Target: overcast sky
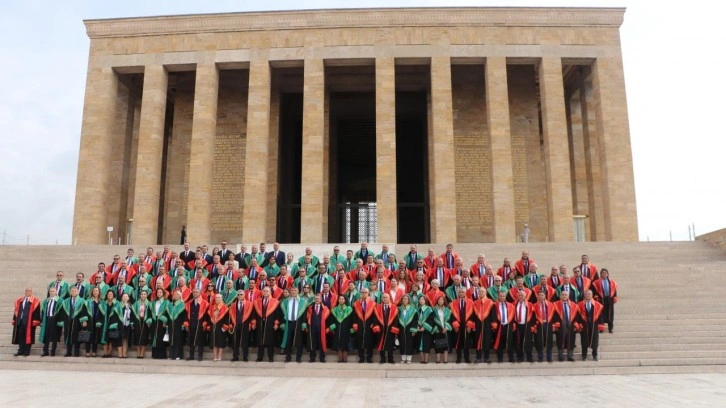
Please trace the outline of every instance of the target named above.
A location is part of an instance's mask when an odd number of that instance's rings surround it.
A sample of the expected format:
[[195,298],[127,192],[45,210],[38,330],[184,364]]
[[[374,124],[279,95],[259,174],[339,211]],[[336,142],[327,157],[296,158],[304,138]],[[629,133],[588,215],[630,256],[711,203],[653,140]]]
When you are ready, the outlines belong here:
[[78,154],[89,43],[82,19],[262,10],[347,7],[426,6],[626,6],[627,10],[621,32],[631,129],[640,236],[641,240],[667,240],[671,230],[675,239],[688,239],[688,224],[694,223],[697,235],[726,226],[726,193],[723,166],[726,143],[723,121],[726,112],[726,88],[724,81],[726,27],[719,12],[711,5],[719,2],[693,1],[686,2],[614,1],[403,1],[399,0],[295,1],[124,1],[26,1],[3,4],[0,16],[0,36],[3,40],[3,61],[0,65],[0,175],[3,196],[0,202],[0,233],[6,231],[6,243],[24,244],[29,234],[31,243],[70,243]]

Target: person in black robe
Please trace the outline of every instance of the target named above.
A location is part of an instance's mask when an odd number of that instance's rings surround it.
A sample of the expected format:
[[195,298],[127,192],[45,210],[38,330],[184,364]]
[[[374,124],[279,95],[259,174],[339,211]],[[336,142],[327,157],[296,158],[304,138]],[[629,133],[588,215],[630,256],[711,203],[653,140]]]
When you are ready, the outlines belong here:
[[553,362],[552,349],[554,344],[553,337],[553,322],[555,313],[555,309],[553,304],[547,300],[547,291],[539,291],[537,294],[538,301],[533,306],[533,310],[536,320],[536,326],[534,336],[534,342],[538,357],[538,362],[543,362],[546,354],[547,362]]
[[266,286],[262,291],[262,297],[255,300],[254,304],[258,322],[256,326],[258,355],[256,361],[262,362],[266,350],[269,363],[274,361],[274,350],[276,342],[276,338],[275,334],[278,329],[282,317],[280,313],[279,306],[280,302],[271,295],[270,286]]
[[206,339],[206,332],[208,324],[208,317],[207,310],[209,306],[207,301],[202,298],[201,292],[198,288],[194,288],[192,294],[192,298],[186,306],[187,320],[184,324],[187,330],[187,344],[189,347],[189,356],[187,360],[195,360],[195,351],[197,351],[199,361],[203,361],[203,352]]
[[428,364],[429,353],[432,347],[434,323],[434,318],[433,309],[428,304],[428,299],[425,295],[418,298],[418,307],[416,327],[417,331],[414,342],[414,348],[420,352],[420,364]]
[[410,364],[415,350],[414,342],[415,336],[418,331],[418,312],[417,307],[411,304],[410,296],[408,294],[404,294],[401,299],[401,305],[398,309],[398,317],[399,331],[398,335],[399,351],[401,353],[402,363]]
[[490,357],[490,353],[492,346],[492,336],[491,323],[496,321],[496,311],[493,310],[494,302],[486,296],[486,289],[482,287],[477,289],[477,300],[473,302],[473,320],[475,324],[475,328],[472,333],[473,337],[473,341],[476,352],[475,363],[491,363]]
[[58,342],[62,331],[58,324],[59,322],[57,318],[59,309],[61,308],[62,299],[57,296],[55,287],[51,287],[48,291],[49,297],[42,302],[41,307],[41,330],[39,340],[43,345],[43,350],[42,357],[49,356],[55,356]]
[[471,346],[470,342],[472,335],[472,331],[475,327],[473,319],[473,302],[466,298],[466,287],[461,287],[456,293],[458,297],[451,302],[450,306],[452,318],[452,327],[454,332],[453,339],[453,345],[456,352],[456,361],[458,365],[462,362],[462,353],[465,363],[470,363],[470,357],[469,350]]
[[222,294],[215,294],[215,303],[209,307],[210,331],[210,346],[213,350],[213,361],[221,361],[222,352],[226,346],[226,341],[229,328],[228,308],[224,301]]
[[136,301],[132,307],[132,343],[136,345],[137,349],[137,358],[143,359],[145,354],[145,350],[149,340],[149,327],[146,322],[150,310],[151,304],[148,300],[148,291],[141,291],[139,294],[140,298]]
[[393,350],[395,346],[396,339],[400,331],[398,315],[398,310],[395,305],[390,302],[390,294],[384,293],[381,297],[382,303],[375,308],[375,314],[376,322],[373,330],[379,335],[378,348],[380,355],[380,363],[383,364],[387,362],[393,365]]
[[574,323],[577,312],[576,303],[569,301],[569,293],[564,291],[560,293],[561,300],[554,304],[555,310],[555,323],[552,325],[556,332],[556,337],[558,352],[558,361],[564,361],[566,352],[568,361],[575,361],[574,356],[575,332],[577,328]]
[[247,362],[249,357],[250,337],[250,329],[256,326],[257,322],[253,312],[254,307],[253,303],[246,300],[244,290],[237,290],[237,300],[230,305],[229,312],[230,323],[232,334],[232,346],[233,356],[232,361],[239,361],[240,349],[242,349],[242,361]]
[[151,303],[149,316],[146,320],[150,327],[150,337],[152,348],[152,359],[167,359],[167,346],[165,338],[167,331],[167,325],[168,321],[167,308],[168,302],[165,297],[166,293],[164,289],[158,288],[156,291],[156,300]]
[[64,300],[58,318],[63,321],[64,332],[65,336],[64,338],[67,349],[65,355],[67,357],[73,356],[80,357],[80,343],[78,340],[80,330],[87,330],[89,317],[87,312],[86,303],[78,295],[78,288],[72,287],[70,297]]
[[352,327],[351,329],[352,321],[354,316],[352,307],[347,304],[347,298],[343,295],[339,295],[337,305],[331,309],[330,326],[332,334],[331,348],[337,351],[338,357],[338,362],[347,362],[347,355],[349,350]]
[[175,360],[179,360],[183,357],[184,335],[184,324],[187,320],[186,305],[181,299],[181,291],[174,291],[172,294],[172,300],[167,306],[167,314],[169,318],[168,325],[169,331],[169,339],[170,359]]
[[372,363],[372,351],[375,340],[375,334],[372,327],[376,324],[375,312],[376,302],[369,297],[370,292],[368,288],[363,287],[360,292],[361,298],[353,305],[354,316],[352,328],[355,332],[355,340],[358,351],[359,363]]
[[35,341],[35,330],[41,323],[41,307],[39,299],[33,296],[32,288],[26,288],[24,297],[19,298],[15,303],[12,325],[13,325],[12,344],[18,344],[18,350],[15,356],[29,356],[31,346]]
[[586,290],[584,300],[579,303],[577,307],[578,311],[578,323],[581,327],[580,333],[582,353],[582,360],[586,360],[588,349],[592,350],[593,360],[598,361],[598,356],[599,334],[605,329],[605,325],[603,321],[603,313],[604,309],[603,305],[593,299],[593,294],[591,290]]
[[322,294],[315,295],[313,304],[309,306],[304,317],[307,323],[305,330],[307,333],[307,341],[310,352],[309,362],[314,363],[319,352],[319,360],[322,364],[326,362],[327,343],[327,335],[330,331],[329,326],[330,309],[322,303]]

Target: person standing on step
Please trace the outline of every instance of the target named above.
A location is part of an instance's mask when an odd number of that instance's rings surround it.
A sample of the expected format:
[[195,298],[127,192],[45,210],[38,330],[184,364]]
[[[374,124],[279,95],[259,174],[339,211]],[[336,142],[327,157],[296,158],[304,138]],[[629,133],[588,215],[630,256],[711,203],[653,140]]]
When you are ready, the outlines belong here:
[[387,363],[394,364],[393,357],[393,350],[395,346],[395,342],[400,330],[398,322],[398,310],[395,305],[391,303],[390,295],[386,293],[381,296],[381,304],[375,307],[375,316],[376,322],[372,330],[379,336],[378,347],[380,354],[380,364]]
[[280,315],[279,301],[271,296],[270,286],[266,286],[262,291],[262,296],[255,300],[254,306],[258,321],[256,326],[258,355],[256,361],[262,362],[266,350],[269,363],[274,361],[275,333],[279,327],[281,318]]
[[490,357],[490,353],[492,342],[492,335],[491,324],[496,321],[496,312],[493,310],[494,302],[486,296],[486,289],[482,287],[474,288],[478,291],[477,300],[473,301],[473,316],[475,327],[472,333],[474,339],[473,344],[476,350],[476,363],[491,363]]
[[364,286],[360,292],[360,299],[354,303],[353,309],[355,315],[352,327],[355,333],[355,338],[359,359],[359,363],[372,363],[372,350],[375,338],[373,330],[375,319],[374,315],[376,304],[369,296],[370,290]]
[[453,339],[453,346],[456,351],[456,363],[460,365],[463,353],[465,363],[471,363],[469,352],[471,334],[475,326],[473,319],[473,302],[466,298],[467,289],[461,286],[457,293],[457,298],[452,301],[450,305],[452,320],[451,325],[454,331]]
[[32,288],[27,287],[24,296],[16,300],[14,310],[12,322],[13,327],[12,340],[12,344],[18,344],[18,350],[15,356],[28,356],[30,353],[30,348],[35,342],[35,330],[41,323],[41,309],[39,299],[33,296]]
[[77,288],[73,287],[70,290],[70,297],[64,300],[58,318],[63,321],[64,332],[65,336],[66,351],[65,356],[69,358],[72,354],[75,358],[80,356],[80,352],[79,331],[88,329],[88,315],[85,301],[79,297]]
[[61,322],[56,318],[60,309],[61,298],[57,296],[55,287],[51,287],[48,291],[49,297],[44,300],[41,305],[41,328],[39,337],[39,341],[43,343],[43,350],[42,357],[49,356],[55,356],[57,348],[57,343],[59,340],[62,329],[57,325]]
[[556,312],[553,327],[556,333],[557,346],[558,350],[558,361],[564,361],[566,352],[568,361],[575,361],[573,355],[576,327],[574,323],[577,315],[577,311],[576,304],[569,300],[569,293],[563,291],[560,295],[560,300],[554,303],[554,307]]
[[593,282],[592,286],[595,291],[595,297],[603,306],[603,322],[607,324],[609,333],[613,333],[614,319],[614,304],[616,304],[618,300],[618,285],[614,280],[610,279],[609,272],[606,268],[601,269],[599,279]]
[[348,303],[348,299],[344,294],[340,294],[337,303],[331,310],[331,323],[329,327],[332,333],[332,348],[337,351],[338,359],[338,363],[346,363],[350,344],[352,330],[351,326],[354,315],[352,307]]
[[152,348],[152,359],[167,359],[167,344],[168,339],[165,340],[168,328],[168,316],[167,312],[168,306],[168,302],[165,295],[165,290],[160,287],[155,291],[156,299],[152,302],[149,315],[146,320],[151,328],[150,332],[150,336]]
[[169,318],[168,326],[170,353],[170,359],[175,360],[179,360],[183,358],[183,347],[184,343],[183,332],[184,324],[187,320],[186,305],[182,299],[182,292],[176,289],[172,294],[172,300],[167,306],[167,314]]
[[189,356],[186,360],[194,360],[196,351],[198,355],[197,357],[199,361],[203,361],[203,352],[206,341],[206,333],[208,325],[208,316],[207,311],[209,307],[209,303],[201,297],[201,290],[195,287],[192,291],[192,298],[186,306],[187,319],[184,323],[187,331],[187,344],[189,347]]
[[253,313],[253,297],[248,301],[244,290],[237,290],[237,300],[231,304],[229,314],[232,334],[233,362],[239,361],[239,357],[240,347],[242,350],[242,361],[247,362],[249,357],[250,337],[250,331],[255,327],[257,323]]
[[279,305],[284,318],[283,323],[283,333],[281,345],[285,352],[285,362],[291,362],[291,354],[293,346],[296,350],[296,362],[301,364],[302,358],[303,348],[306,336],[302,333],[303,329],[307,329],[307,325],[304,321],[306,316],[307,302],[299,296],[298,286],[291,287],[291,296]]
[[577,305],[578,317],[578,323],[582,326],[580,334],[582,354],[582,360],[586,360],[588,348],[592,350],[593,360],[598,361],[598,353],[599,335],[605,328],[602,317],[603,307],[600,303],[594,300],[592,291],[589,290],[585,292],[585,298]]
[[535,348],[538,354],[538,361],[543,362],[546,354],[547,361],[552,363],[553,331],[552,325],[554,319],[555,309],[553,304],[547,300],[547,293],[544,289],[537,293],[537,302],[532,306],[536,321],[535,326],[533,326]]
[[137,352],[137,358],[141,359],[144,358],[145,351],[149,338],[149,328],[146,322],[151,304],[148,300],[149,291],[143,290],[139,292],[139,299],[132,305],[132,332],[133,342],[136,346]]
[[516,326],[515,319],[515,306],[506,302],[507,290],[502,288],[499,292],[497,301],[494,306],[496,313],[497,321],[492,323],[491,327],[494,332],[494,342],[493,347],[497,354],[497,362],[502,364],[505,351],[507,352],[510,363],[516,362],[514,354],[513,341],[513,331]]
[[329,324],[330,310],[326,305],[322,303],[322,294],[317,294],[314,298],[314,303],[308,307],[305,317],[308,326],[303,330],[307,331],[308,343],[310,354],[309,362],[315,362],[317,354],[321,363],[326,363],[327,341],[327,336],[331,331],[331,326],[335,329],[335,323]]
[[[533,362],[532,349],[532,333],[531,329],[534,321],[532,304],[528,300],[526,292],[523,290],[518,291],[518,298],[514,303],[514,321],[516,328],[513,334],[513,343],[516,354],[517,362],[520,363],[524,361],[525,357],[527,362]],[[520,277],[517,281],[521,281]]]
[[402,359],[402,363],[410,364],[415,350],[414,342],[415,336],[418,331],[418,325],[417,308],[411,302],[410,295],[404,294],[400,300],[401,305],[398,309],[398,321],[400,330],[398,335],[399,349]]

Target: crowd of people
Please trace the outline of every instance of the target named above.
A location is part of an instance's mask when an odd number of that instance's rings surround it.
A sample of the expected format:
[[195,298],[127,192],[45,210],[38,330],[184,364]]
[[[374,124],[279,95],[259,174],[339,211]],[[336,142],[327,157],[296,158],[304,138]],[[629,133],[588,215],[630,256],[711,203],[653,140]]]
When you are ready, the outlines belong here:
[[[598,270],[585,254],[574,268],[553,265],[549,274],[539,274],[537,264],[525,250],[514,264],[506,257],[499,268],[492,267],[483,254],[469,267],[449,243],[444,253],[437,255],[432,247],[422,254],[414,244],[402,258],[390,252],[386,244],[377,255],[363,242],[356,252],[335,246],[331,255],[318,256],[308,247],[300,258],[284,252],[276,242],[268,252],[264,243],[234,253],[224,241],[209,254],[207,245],[192,249],[187,242],[180,253],[165,248],[157,253],[150,246],[141,257],[129,248],[125,257],[116,254],[110,264],[100,263],[87,281],[84,272],[77,272],[74,283],[67,282],[61,270],[47,286],[44,301],[34,296],[31,287],[15,303],[13,319],[13,343],[18,345],[17,356],[28,356],[39,327],[39,342],[43,344],[42,356],[56,356],[58,342],[65,343],[65,356],[79,357],[83,346],[86,357],[128,357],[128,347],[135,347],[135,358],[144,359],[150,346],[152,359],[203,360],[205,350],[211,348],[214,362],[222,360],[225,348],[232,348],[232,361],[274,361],[276,350],[284,356],[285,362],[302,362],[304,352],[309,354],[309,361],[325,362],[329,349],[334,350],[339,363],[348,362],[348,352],[357,353],[358,363],[373,363],[373,349],[379,351],[381,364],[394,362],[394,351],[399,351],[401,363],[410,364],[416,354],[421,364],[428,364],[433,351],[436,363],[447,363],[451,352],[458,363],[523,362],[573,361],[578,333],[582,360],[598,358],[599,335],[606,329],[612,334],[618,286],[605,268]],[[249,354],[256,347],[256,357]]]

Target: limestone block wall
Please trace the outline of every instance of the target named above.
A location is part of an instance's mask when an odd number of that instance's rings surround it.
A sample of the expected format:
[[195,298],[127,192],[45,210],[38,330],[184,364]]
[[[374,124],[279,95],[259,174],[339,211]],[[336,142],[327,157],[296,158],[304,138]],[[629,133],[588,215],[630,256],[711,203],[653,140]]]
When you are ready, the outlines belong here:
[[457,242],[493,242],[493,222],[491,172],[491,162],[487,119],[484,77],[484,66],[477,65],[452,65],[452,79],[454,130],[456,193],[457,206],[456,208]]
[[246,145],[247,123],[247,90],[248,76],[247,71],[236,71],[220,71],[220,79],[217,124],[217,132],[215,143],[214,163],[210,163],[213,168],[213,180],[209,181],[214,185],[212,205],[212,242],[219,242],[224,239],[234,242],[242,241],[242,222]]

